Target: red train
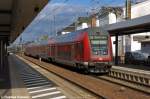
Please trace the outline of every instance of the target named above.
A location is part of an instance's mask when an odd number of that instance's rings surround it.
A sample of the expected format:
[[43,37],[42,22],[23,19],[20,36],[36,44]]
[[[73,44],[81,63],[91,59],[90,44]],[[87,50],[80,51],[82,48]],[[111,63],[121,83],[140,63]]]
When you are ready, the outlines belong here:
[[58,36],[49,39],[49,40],[47,44],[31,45],[27,46],[25,49],[25,54],[28,55],[36,57],[38,57],[63,64],[70,65],[68,66],[73,66],[86,72],[105,73],[110,71],[111,67],[110,63],[112,62],[112,52],[111,39],[108,32],[102,29],[103,28],[96,27],[98,28],[89,28],[81,30]]

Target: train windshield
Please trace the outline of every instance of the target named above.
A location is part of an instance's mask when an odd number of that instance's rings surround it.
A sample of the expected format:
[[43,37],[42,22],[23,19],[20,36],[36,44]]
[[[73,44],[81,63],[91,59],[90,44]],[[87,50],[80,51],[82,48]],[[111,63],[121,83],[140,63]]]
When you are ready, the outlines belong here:
[[103,35],[104,36],[100,35],[97,35],[99,36],[89,36],[91,44],[92,52],[94,55],[108,55],[108,45],[107,47],[108,43],[108,37]]

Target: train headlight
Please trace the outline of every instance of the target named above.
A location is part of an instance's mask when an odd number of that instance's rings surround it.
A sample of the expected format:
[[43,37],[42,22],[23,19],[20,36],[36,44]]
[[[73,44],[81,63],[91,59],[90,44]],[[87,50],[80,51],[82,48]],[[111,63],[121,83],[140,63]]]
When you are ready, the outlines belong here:
[[98,60],[104,60],[102,58],[98,58]]
[[84,65],[88,65],[88,62],[83,62]]

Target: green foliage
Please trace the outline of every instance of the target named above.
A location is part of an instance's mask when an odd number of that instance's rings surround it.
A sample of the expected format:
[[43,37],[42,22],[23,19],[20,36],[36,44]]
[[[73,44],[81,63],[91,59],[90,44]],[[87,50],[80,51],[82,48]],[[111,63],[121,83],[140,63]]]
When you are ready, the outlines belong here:
[[44,41],[48,40],[48,35],[44,35],[40,37],[40,41]]
[[90,23],[91,22],[91,18],[89,17],[79,17],[78,22],[79,25],[83,23]]

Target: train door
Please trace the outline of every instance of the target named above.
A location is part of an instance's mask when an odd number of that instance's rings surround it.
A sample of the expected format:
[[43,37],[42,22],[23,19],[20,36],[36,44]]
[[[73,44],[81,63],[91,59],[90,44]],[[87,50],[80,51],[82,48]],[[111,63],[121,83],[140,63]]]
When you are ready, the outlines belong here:
[[46,57],[50,56],[48,55],[49,53],[49,47],[48,43],[45,47],[47,48],[45,48],[46,50]]
[[47,59],[48,51],[48,47],[46,43],[44,46],[43,44],[43,58]]
[[75,44],[73,44],[75,43],[71,44],[71,60],[74,60],[75,58]]
[[51,45],[48,45],[48,56],[51,57]]
[[52,45],[51,48],[51,56],[54,57],[55,57],[55,53],[56,53],[55,49],[55,45]]
[[75,56],[78,61],[83,61],[83,43],[81,42],[77,42],[75,46]]

